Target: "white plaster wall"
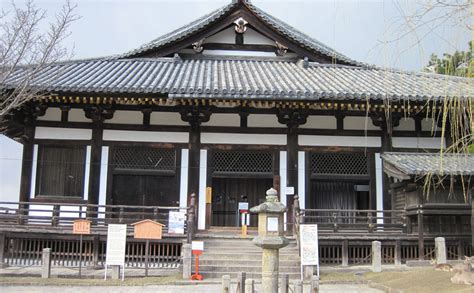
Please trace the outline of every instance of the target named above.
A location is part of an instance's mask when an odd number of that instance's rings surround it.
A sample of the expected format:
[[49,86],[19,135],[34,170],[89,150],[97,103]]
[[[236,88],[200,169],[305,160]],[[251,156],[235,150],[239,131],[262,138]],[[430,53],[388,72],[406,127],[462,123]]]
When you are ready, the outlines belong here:
[[206,221],[205,223],[206,217],[206,188],[207,182],[206,184],[207,176],[207,150],[200,150],[200,160],[199,181],[199,185],[198,208],[198,230],[205,230]]
[[371,130],[380,130],[380,128],[373,125],[371,119],[367,117],[351,116],[346,116],[344,119],[344,129],[347,130],[366,130],[364,129]]
[[185,126],[189,125],[188,123],[181,120],[181,117],[179,113],[165,112],[152,112],[150,116],[150,124],[153,125],[172,125]]
[[[215,55],[224,56],[250,56],[255,57],[253,56],[268,57],[274,57],[277,55],[276,54],[272,52],[253,51],[249,51],[227,50],[205,50],[201,53],[204,55],[212,55],[217,56]],[[292,53],[288,53],[283,57],[288,58],[286,57],[290,57],[292,58],[297,56],[296,54]]]
[[276,115],[264,114],[261,115],[257,114],[250,114],[248,117],[248,121],[247,123],[248,127],[274,127],[283,128],[287,127],[283,124],[280,124]]
[[38,117],[37,120],[48,121],[60,121],[61,119],[61,112],[60,108],[47,108],[45,115]]
[[231,44],[235,43],[235,33],[234,26],[232,26],[228,28],[211,36],[206,38],[203,43],[227,43],[227,44],[231,43]]
[[265,36],[254,30],[249,27],[247,27],[247,29],[245,33],[244,34],[244,44],[256,44],[271,45],[275,46],[275,42]]
[[[99,196],[99,205],[105,205],[106,203],[107,183],[108,165],[109,147],[107,146],[103,146],[101,152],[102,150],[101,161],[100,179]],[[105,213],[105,208],[103,207],[99,207],[99,213],[98,217],[100,218],[104,218],[105,216],[104,211]]]
[[299,128],[320,129],[336,129],[337,127],[337,119],[333,116],[308,116],[307,121],[306,123],[298,127],[301,127]]
[[240,125],[240,116],[237,114],[221,114],[217,113],[219,114],[213,114],[210,116],[210,120],[208,122],[201,124],[204,126],[220,126],[239,127]]
[[52,213],[53,207],[52,205],[30,205],[28,215],[30,216],[42,218],[41,217],[49,218],[52,217]]
[[84,200],[88,200],[89,185],[91,162],[91,146],[87,146],[86,149],[86,153],[84,173],[84,181],[83,198]]
[[415,123],[413,118],[405,118],[405,117],[401,119],[400,122],[399,126],[394,128],[394,130],[403,131],[414,131],[415,129]]
[[141,131],[112,130],[104,130],[103,137],[103,141],[126,141],[149,142],[159,142],[182,143],[187,143],[189,140],[189,134],[186,132],[163,132]]
[[298,154],[298,193],[300,205],[300,208],[303,209],[305,208],[305,204],[306,192],[305,188],[306,186],[305,165],[305,152],[303,151],[299,151]]
[[212,143],[217,144],[259,144],[268,145],[286,145],[286,135],[260,134],[246,134],[224,133],[201,133],[201,143],[205,143],[210,144]]
[[143,122],[143,113],[140,111],[125,111],[121,110],[119,111],[115,111],[112,119],[104,121],[107,123],[126,124],[137,124],[141,125]]
[[305,135],[298,135],[298,141],[299,145],[308,146],[337,146],[360,147],[381,147],[381,137],[351,136],[339,136]]
[[[0,135],[0,201],[18,202],[19,196],[21,172],[23,146],[19,143],[5,136]],[[16,205],[0,205],[11,208],[16,208]]]
[[[30,188],[30,198],[32,199],[35,197],[36,187],[37,166],[38,158],[38,145],[36,144],[34,145],[33,154],[32,173],[31,177]],[[21,175],[20,178],[21,180]]]
[[[287,197],[286,193],[287,185],[287,152],[285,151],[280,151],[279,173],[280,179],[280,192],[279,190],[280,198],[280,202],[282,202],[286,207]],[[285,225],[287,220],[286,213],[284,215],[284,219]],[[286,224],[285,226],[284,225],[286,231]]]
[[189,160],[189,150],[187,149],[182,149],[181,152],[181,163],[180,184],[180,199],[179,206],[184,208],[187,207],[188,186]]
[[392,146],[398,148],[409,148],[432,149],[440,149],[442,144],[445,148],[445,144],[444,140],[439,137],[392,137]]
[[91,122],[91,120],[87,118],[86,118],[84,110],[80,109],[70,109],[68,116],[68,121],[73,122]]
[[435,119],[422,119],[421,124],[422,131],[436,131],[438,129],[436,121],[433,120]]
[[[376,210],[382,211],[383,209],[383,175],[382,162],[381,158],[380,153],[375,153],[375,161],[376,183]],[[383,218],[382,220],[383,213],[377,213],[377,223],[383,223]]]
[[76,140],[90,140],[92,137],[92,129],[84,129],[66,128],[44,127],[37,127],[35,133],[35,139],[48,139],[69,140],[67,139]]

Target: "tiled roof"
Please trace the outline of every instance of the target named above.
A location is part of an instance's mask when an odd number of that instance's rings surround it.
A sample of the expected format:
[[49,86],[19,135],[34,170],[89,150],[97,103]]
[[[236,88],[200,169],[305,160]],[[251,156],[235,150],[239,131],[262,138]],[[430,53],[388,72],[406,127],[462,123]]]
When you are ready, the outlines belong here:
[[445,154],[441,155],[438,153],[386,153],[381,155],[382,158],[385,164],[387,163],[396,168],[401,173],[411,176],[421,176],[429,174],[438,175],[474,175],[474,155],[464,154]]
[[[392,99],[417,100],[437,99],[443,97],[474,97],[474,85],[470,79],[431,74],[405,72],[337,65],[323,65],[315,63],[308,63],[302,60],[282,60],[278,58],[203,57],[198,59],[164,58],[101,59],[57,63],[43,69],[31,81],[31,87],[53,92],[108,93],[140,93],[161,94],[176,98],[269,99],[296,100],[307,100],[330,99],[334,100],[361,99],[380,99],[387,97]],[[15,83],[21,80],[21,71],[7,81],[7,87],[14,87]]]
[[[270,15],[249,2],[244,4],[258,17],[266,24],[293,41],[302,47],[340,61],[354,65],[361,65],[363,64],[353,60],[329,47],[280,20]],[[181,40],[201,30],[225,17],[227,13],[239,5],[236,0],[194,21],[137,48],[120,56],[125,58],[130,57],[134,57],[142,53],[152,50],[157,50],[176,41]]]
[[177,41],[189,36],[198,31],[202,29],[208,25],[218,20],[222,17],[229,11],[237,5],[237,2],[233,2],[228,4],[205,15],[204,16],[173,31],[157,38],[145,44],[140,47],[122,55],[123,58],[134,56],[141,53],[151,50],[156,50],[162,47],[175,41]]

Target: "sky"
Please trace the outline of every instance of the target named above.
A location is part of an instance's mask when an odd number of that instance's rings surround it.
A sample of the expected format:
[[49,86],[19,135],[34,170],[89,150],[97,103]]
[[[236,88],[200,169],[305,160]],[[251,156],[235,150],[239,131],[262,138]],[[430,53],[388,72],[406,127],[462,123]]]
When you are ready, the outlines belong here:
[[[472,37],[464,25],[456,22],[456,15],[447,22],[436,21],[420,26],[422,22],[409,16],[426,11],[425,4],[435,2],[431,0],[321,0],[306,1],[290,0],[285,1],[253,0],[252,3],[272,15],[284,21],[312,37],[355,60],[380,66],[413,71],[419,71],[426,65],[432,52],[439,55],[457,50],[467,50],[467,43]],[[91,58],[119,54],[129,51],[232,1],[230,0],[185,1],[181,0],[168,1],[98,0],[70,0],[78,5],[75,12],[80,18],[71,25],[69,37],[65,41],[64,45],[73,51],[73,59]],[[18,195],[21,154],[21,145],[7,138],[0,136],[0,200],[16,200]],[[51,21],[65,1],[47,1],[35,0],[36,6],[47,11],[47,20]],[[442,9],[434,9],[422,21],[436,19],[450,11]],[[0,0],[0,9],[7,11],[11,9],[12,0]],[[23,0],[13,0],[16,5],[21,6]],[[405,35],[410,28],[416,29]]]
[[[452,22],[443,23],[439,21],[419,27],[420,21],[412,20],[408,17],[426,9],[426,4],[436,2],[432,0],[314,0],[310,1],[286,0],[252,0],[253,4],[267,12],[353,59],[380,66],[418,71],[427,63],[431,52],[440,55],[446,52],[453,52],[457,49],[467,50],[467,44],[471,37],[464,26]],[[65,43],[69,48],[73,48],[74,59],[92,58],[123,53],[135,48],[196,19],[215,9],[227,4],[232,0],[176,0],[172,1],[152,0],[95,0],[70,0],[77,5],[76,14],[81,18],[72,24],[69,36]],[[36,5],[49,13],[47,15],[51,20],[64,2],[59,0],[35,0]],[[425,17],[425,21],[450,11],[441,9],[435,9]],[[418,28],[400,40],[396,39],[409,28],[414,26]],[[1,7],[7,11],[11,5],[11,0],[0,0]],[[13,0],[18,6],[24,0]]]

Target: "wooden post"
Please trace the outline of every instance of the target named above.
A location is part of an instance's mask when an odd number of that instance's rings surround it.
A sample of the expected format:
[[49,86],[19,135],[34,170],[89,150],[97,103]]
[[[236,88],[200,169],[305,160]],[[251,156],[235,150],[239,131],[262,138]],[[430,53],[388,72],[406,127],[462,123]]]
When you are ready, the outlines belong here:
[[245,286],[246,276],[246,272],[239,272],[238,275],[237,280],[238,278],[238,284],[240,292],[241,293],[245,293]]
[[54,227],[58,226],[59,222],[60,209],[60,205],[54,205],[53,208],[51,221],[51,225]]
[[[245,292],[250,293],[254,293],[254,280],[250,279],[247,279],[245,282]],[[283,291],[282,293],[284,293]]]
[[190,244],[194,238],[194,234],[196,226],[195,216],[196,202],[196,195],[193,193],[192,195],[191,193],[189,205],[187,212],[187,243]]
[[299,197],[297,194],[294,197],[293,210],[292,209],[293,215],[293,236],[297,237],[299,226],[299,216],[300,210]]
[[145,248],[145,277],[148,277],[149,259],[149,239],[146,239]]
[[458,260],[462,260],[463,259],[464,251],[464,244],[462,240],[458,240],[457,251],[457,258]]
[[223,275],[222,278],[222,293],[230,293],[231,291],[230,292],[231,279],[229,275]]
[[293,232],[294,214],[294,205],[294,195],[298,193],[298,142],[297,125],[288,124],[287,141],[287,186],[293,187],[294,192],[292,195],[288,194],[287,197],[287,202],[286,204],[288,208],[287,219],[287,232],[290,236]]
[[0,268],[3,268],[7,266],[5,262],[5,251],[6,237],[5,233],[0,233]]
[[93,242],[93,266],[94,268],[98,268],[99,264],[99,250],[100,240],[98,235],[94,235]]
[[[34,119],[25,119],[23,150],[21,166],[21,174],[20,185],[19,202],[28,202],[30,198],[31,185],[32,181],[33,166],[34,146],[35,127],[34,123]],[[21,211],[20,216],[25,216],[28,214],[28,205],[22,204],[18,206]],[[23,224],[24,222],[21,217],[19,218],[19,224]]]
[[287,274],[285,274],[281,276],[280,293],[288,293],[289,291],[289,275]]
[[303,282],[300,280],[296,280],[294,283],[294,288],[293,292],[296,293],[303,293]]
[[[190,106],[188,107],[184,107],[179,110],[182,120],[189,123],[190,126],[189,131],[189,140],[188,144],[189,156],[188,179],[188,194],[198,194],[199,190],[200,161],[200,153],[201,143],[200,139],[201,135],[200,125],[204,122],[209,121],[211,113],[210,109],[206,107]],[[198,214],[196,209],[195,217]],[[207,226],[209,223],[205,222]]]
[[342,243],[342,266],[348,266],[349,262],[349,258],[348,251],[349,250],[348,239],[344,239]]
[[310,292],[313,293],[318,293],[319,291],[319,277],[314,275],[311,278],[311,287]]
[[[93,123],[91,145],[91,153],[89,179],[88,200],[88,204],[93,205],[98,205],[99,201],[100,183],[101,162],[102,156],[103,134],[103,121],[107,119],[112,119],[114,112],[111,108],[105,108],[97,106],[92,106],[84,109],[86,117],[92,120]],[[93,219],[98,217],[98,211],[97,207],[88,207],[87,218]]]
[[51,249],[49,248],[44,248],[42,251],[42,275],[41,273],[42,278],[50,278],[51,272]]
[[423,218],[423,214],[422,205],[419,205],[418,208],[417,212],[418,220],[418,246],[419,260],[424,260],[424,233]]
[[396,266],[400,266],[402,264],[401,247],[401,243],[400,239],[397,239],[395,243],[394,260],[395,267]]

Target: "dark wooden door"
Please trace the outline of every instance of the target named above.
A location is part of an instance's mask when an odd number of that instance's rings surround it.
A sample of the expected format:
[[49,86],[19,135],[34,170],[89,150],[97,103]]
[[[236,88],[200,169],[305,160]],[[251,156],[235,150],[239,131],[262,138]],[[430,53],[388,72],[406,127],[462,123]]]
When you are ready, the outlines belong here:
[[[113,176],[113,204],[118,205],[143,206],[177,206],[179,203],[179,197],[176,193],[174,181],[174,177],[170,176],[142,175],[126,175],[118,174]],[[127,214],[135,218],[151,218],[153,213],[152,209],[141,209],[127,208],[125,211],[133,214]]]
[[[237,178],[213,178],[212,181],[213,194],[212,199],[212,226],[231,226],[235,227],[239,226],[238,202],[242,201],[242,197],[246,196],[250,207],[256,206],[264,201],[266,196],[265,192],[273,185],[273,179]],[[257,226],[257,215],[251,215],[250,222],[250,226]]]

